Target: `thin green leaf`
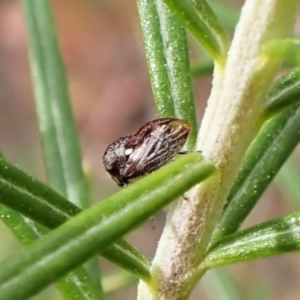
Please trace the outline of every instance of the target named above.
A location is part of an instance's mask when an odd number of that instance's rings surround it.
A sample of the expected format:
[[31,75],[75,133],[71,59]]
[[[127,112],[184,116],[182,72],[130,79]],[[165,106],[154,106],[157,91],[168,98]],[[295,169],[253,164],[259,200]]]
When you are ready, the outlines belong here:
[[[71,272],[64,278],[62,278],[55,283],[56,287],[62,292],[66,299],[90,300],[94,300],[103,299],[103,295],[95,287],[89,277],[86,271],[82,268],[78,268],[78,269]],[[40,238],[45,234],[49,232],[46,228],[23,216],[9,208],[3,205],[0,205],[0,218],[5,225],[10,229],[17,238],[23,245],[27,245]]]
[[0,204],[0,218],[3,223],[10,229],[17,238],[23,245],[27,245],[31,243],[36,239],[41,238],[45,234],[49,232],[46,228],[39,224],[25,217],[13,210],[5,206]]
[[100,251],[100,255],[117,265],[125,269],[136,277],[140,278],[144,280],[149,280],[150,276],[150,269],[149,271],[150,266],[149,262],[145,256],[139,251],[126,241],[121,239],[117,241],[112,245]]
[[[228,199],[221,219],[214,233],[213,240],[213,244],[223,237],[236,231],[252,209],[266,188],[299,142],[300,136],[300,107],[293,107],[274,117],[263,126],[255,139],[250,146],[246,154],[242,167],[227,199]],[[285,95],[290,92],[292,96],[296,98],[300,97],[300,91],[297,87],[297,92],[291,92],[288,86],[282,84],[282,80],[284,83],[286,76],[275,84],[271,93],[271,97],[275,97],[278,95]],[[276,88],[282,85],[283,89]]]
[[21,0],[27,31],[30,63],[37,110],[37,113],[42,141],[47,173],[51,186],[80,207],[86,207],[88,202],[87,197],[87,188],[81,165],[81,158],[74,121],[72,115],[67,88],[65,72],[62,61],[55,31],[53,18],[48,0],[41,1],[37,0]]
[[267,101],[263,110],[262,117],[262,122],[267,119],[292,106],[299,104],[300,100],[300,66],[291,72],[286,75],[276,83],[272,89],[269,97]]
[[4,159],[0,159],[0,187],[1,191],[0,196],[0,202],[14,210],[49,228],[54,228],[68,220],[72,216],[80,212],[80,209],[70,202],[69,202],[62,196],[47,186],[23,172]]
[[221,64],[224,63],[228,47],[228,43],[226,35],[223,30],[219,23],[217,18],[213,12],[208,4],[203,0],[164,0],[165,2],[183,24],[195,37],[202,45],[208,53],[212,56],[214,60]]
[[228,236],[219,241],[217,246],[210,250],[201,267],[202,268],[210,268],[210,267],[222,264],[247,260],[269,256],[299,250],[300,248],[300,212],[295,212],[295,213],[266,222]]
[[199,153],[193,153],[182,157],[133,184],[123,189],[119,192],[94,206],[84,211],[65,223],[59,228],[53,231],[32,246],[23,251],[16,256],[6,260],[0,264],[0,294],[3,300],[14,299],[23,299],[34,294],[93,255],[101,248],[104,248],[144,221],[154,213],[169,203],[194,185],[202,181],[214,171],[214,167],[204,161]]
[[[0,203],[5,205],[27,217],[47,227],[52,229],[60,225],[73,216],[79,213],[80,209],[53,190],[35,179],[29,176],[3,159],[0,159]],[[149,278],[149,264],[146,258],[133,247],[125,241],[120,240],[103,251],[101,255],[107,259],[131,272],[136,276],[144,278]]]
[[[104,299],[102,291],[98,287],[96,288],[88,274],[82,267],[81,267],[69,273],[66,277],[62,278],[55,283],[56,287],[59,289],[66,299],[91,300]],[[27,245],[40,238],[44,235],[49,232],[49,230],[35,222],[23,216],[17,212],[3,205],[0,205],[0,218],[3,222],[12,232],[16,237],[23,245]]]
[[159,17],[162,37],[167,66],[168,75],[175,111],[175,117],[189,121],[192,128],[187,141],[186,146],[188,150],[192,151],[195,146],[197,135],[197,125],[194,101],[192,84],[189,65],[189,60],[186,34],[184,28],[175,17],[168,7],[164,4],[162,0],[157,0],[157,6]]
[[186,36],[184,28],[182,26],[161,0],[152,1],[146,0],[137,1],[146,54],[157,113],[160,117],[173,116],[189,121],[192,127],[192,129],[186,144],[188,150],[193,150],[195,144],[197,132],[197,124],[194,104],[191,78],[189,68],[189,61]]
[[[51,186],[74,203],[83,208],[88,206],[88,191],[81,164],[81,157],[78,140],[70,105],[65,72],[57,40],[53,18],[48,0],[43,1],[35,0],[23,0],[21,1],[27,32],[30,64],[33,84],[40,135],[43,143],[43,152],[47,175]],[[95,259],[87,263],[86,267],[95,283],[99,285],[99,290],[101,290],[98,263]]]
[[137,4],[140,22],[144,43],[144,45],[148,67],[156,109],[158,116],[163,117],[168,117],[175,116],[175,111],[172,96],[171,88],[168,75],[166,58],[165,56],[163,42],[161,34],[160,23],[156,5],[156,1],[150,0],[137,0]]
[[[99,293],[99,290],[95,288],[88,276],[89,276],[83,268],[79,268],[71,272],[64,278],[62,278],[55,283],[56,287],[60,290],[66,299],[74,300],[73,299],[81,300],[103,299],[102,293]],[[49,230],[35,222],[23,216],[17,212],[5,206],[0,204],[0,218],[3,223],[11,230],[16,237],[23,245],[27,245],[31,243],[35,240],[40,238],[44,235],[49,232]],[[0,152],[0,157],[3,158],[3,156]]]

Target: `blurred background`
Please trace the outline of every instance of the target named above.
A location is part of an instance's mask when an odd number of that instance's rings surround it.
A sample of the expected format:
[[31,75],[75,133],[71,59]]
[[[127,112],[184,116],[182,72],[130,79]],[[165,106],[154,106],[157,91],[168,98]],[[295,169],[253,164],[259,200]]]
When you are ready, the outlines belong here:
[[[92,202],[97,201],[119,189],[104,171],[102,163],[102,155],[107,145],[119,137],[134,132],[144,123],[156,117],[146,65],[136,7],[135,0],[52,0],[51,3],[56,24],[60,46],[67,74],[70,96],[81,144],[84,167],[89,178]],[[0,148],[7,159],[35,177],[46,182],[36,118],[27,54],[25,30],[19,2],[15,0],[0,0]],[[286,255],[240,263],[220,268],[218,275],[210,271],[203,282],[196,287],[191,299],[213,300],[232,299],[299,299],[300,285],[300,253],[292,253]],[[299,209],[300,205],[290,200],[278,185],[273,184],[265,193],[261,200],[249,217],[243,227],[249,226]],[[127,237],[133,244],[150,258],[153,254],[164,223],[165,213],[161,212],[155,218],[155,230],[150,221]],[[209,67],[206,73],[194,78],[194,88],[199,124],[212,86]],[[238,16],[238,12],[244,1],[218,1],[212,1],[217,12],[227,7],[221,17],[230,37]],[[4,257],[21,247],[7,229],[0,223],[1,237],[0,256]],[[133,284],[118,292],[111,293],[108,299],[120,300],[135,299],[136,289],[136,281],[129,278]],[[191,57],[196,61],[207,61],[206,56],[191,37]],[[38,295],[33,299],[61,299],[53,287]],[[106,262],[101,262],[104,274],[119,270]],[[236,298],[226,296],[230,290]],[[219,288],[219,283],[223,283],[226,289]],[[105,283],[107,288],[109,283],[106,279]]]

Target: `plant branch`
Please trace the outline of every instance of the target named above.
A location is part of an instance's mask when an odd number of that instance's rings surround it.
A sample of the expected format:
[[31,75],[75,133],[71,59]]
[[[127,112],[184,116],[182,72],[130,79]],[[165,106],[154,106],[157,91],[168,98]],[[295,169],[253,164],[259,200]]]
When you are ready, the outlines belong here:
[[188,200],[182,199],[170,211],[167,218],[167,223],[158,246],[157,252],[153,262],[152,271],[153,282],[150,290],[149,285],[141,284],[139,290],[141,299],[186,299],[195,284],[201,275],[194,270],[203,259],[213,230],[220,216],[224,203],[247,148],[257,131],[256,123],[262,109],[266,94],[280,62],[278,58],[264,57],[261,52],[262,46],[271,39],[283,37],[288,33],[291,28],[297,11],[298,1],[271,0],[266,2],[252,0],[246,2],[243,8],[239,24],[237,26],[231,48],[230,48],[224,70],[220,68],[215,70],[213,88],[199,134],[197,147],[220,171],[190,191]]

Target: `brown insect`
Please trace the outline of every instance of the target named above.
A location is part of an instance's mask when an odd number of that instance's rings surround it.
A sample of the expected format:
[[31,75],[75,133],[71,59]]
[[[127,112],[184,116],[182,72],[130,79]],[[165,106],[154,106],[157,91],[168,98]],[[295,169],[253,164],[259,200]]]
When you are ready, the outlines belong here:
[[151,121],[142,126],[137,132],[131,135],[122,137],[110,144],[105,151],[103,158],[103,163],[106,170],[112,178],[119,186],[123,186],[129,183],[131,179],[139,177],[155,170],[172,159],[175,155],[179,153],[183,146],[187,138],[190,131],[190,124],[184,120],[173,118],[159,118]]

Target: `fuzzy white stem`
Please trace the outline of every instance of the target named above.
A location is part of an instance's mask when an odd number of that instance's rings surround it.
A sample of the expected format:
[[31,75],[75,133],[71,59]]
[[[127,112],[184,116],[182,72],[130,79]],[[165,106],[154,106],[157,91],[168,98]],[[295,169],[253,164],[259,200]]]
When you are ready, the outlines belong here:
[[139,287],[139,299],[166,300],[185,299],[198,278],[193,272],[203,258],[213,230],[219,217],[227,195],[240,165],[245,152],[256,132],[255,128],[266,94],[279,64],[278,58],[264,57],[261,52],[263,44],[272,39],[284,37],[292,27],[298,6],[298,0],[248,0],[244,6],[239,23],[237,27],[224,70],[216,67],[214,75],[213,88],[198,137],[198,149],[202,150],[205,157],[218,167],[219,173],[193,189],[189,194],[189,200],[184,199],[180,201],[172,208],[167,217],[167,222],[158,246],[152,269],[153,281],[150,287],[142,282]]

